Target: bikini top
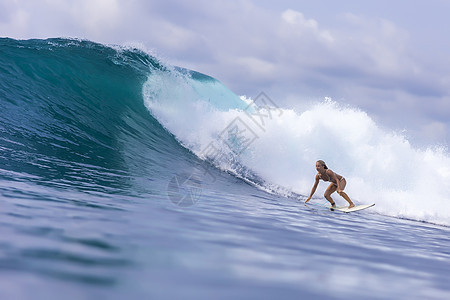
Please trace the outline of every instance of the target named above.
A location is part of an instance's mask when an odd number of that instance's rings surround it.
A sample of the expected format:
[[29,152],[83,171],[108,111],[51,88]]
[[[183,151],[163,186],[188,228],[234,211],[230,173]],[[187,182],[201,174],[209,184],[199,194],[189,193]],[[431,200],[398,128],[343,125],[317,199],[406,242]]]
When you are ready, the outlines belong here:
[[[319,172],[318,174],[320,179],[322,179],[322,180],[327,182],[327,181],[335,183],[337,183],[333,180],[332,179],[327,173],[326,175],[328,178],[327,179],[323,178],[321,174]],[[332,170],[332,172],[337,176],[338,180],[342,180],[343,177],[340,175],[336,173],[335,174]]]

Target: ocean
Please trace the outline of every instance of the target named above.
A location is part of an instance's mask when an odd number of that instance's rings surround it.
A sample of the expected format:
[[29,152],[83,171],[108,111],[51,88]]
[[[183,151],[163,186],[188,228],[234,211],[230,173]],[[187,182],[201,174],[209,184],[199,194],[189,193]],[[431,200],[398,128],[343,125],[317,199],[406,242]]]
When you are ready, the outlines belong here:
[[[360,109],[341,105],[328,97],[302,111],[284,107],[261,90],[252,97],[236,95],[219,81],[207,75],[166,63],[145,51],[131,47],[111,46],[78,39],[17,40],[0,38],[0,299],[389,299],[448,299],[450,295],[450,156],[445,146],[415,147],[402,134],[385,128]],[[356,204],[377,204],[372,208],[348,214],[330,211],[323,194],[327,186],[323,181],[309,205],[304,203],[314,183],[315,161],[324,159],[330,168],[348,179],[346,191]],[[335,193],[334,200],[340,205],[347,203]]]

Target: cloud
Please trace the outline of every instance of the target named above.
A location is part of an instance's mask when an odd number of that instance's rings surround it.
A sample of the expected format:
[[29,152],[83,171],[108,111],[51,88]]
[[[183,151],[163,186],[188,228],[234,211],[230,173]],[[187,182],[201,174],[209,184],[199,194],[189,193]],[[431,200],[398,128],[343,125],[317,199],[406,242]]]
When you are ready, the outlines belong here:
[[[79,0],[75,2],[59,1],[52,0],[51,2],[56,2],[50,5],[55,5],[57,2],[60,7],[59,12],[68,11],[71,16],[73,21],[77,23],[81,23],[82,27],[88,32],[92,32],[96,34],[101,33],[102,31],[114,29],[117,27],[120,16],[120,6],[118,0],[98,0],[94,1],[88,0]],[[75,21],[81,19],[77,22]]]
[[28,22],[30,15],[28,11],[21,9],[15,5],[15,2],[0,2],[0,33],[3,34],[7,33],[13,37],[20,36],[22,32],[26,31],[29,27]]
[[419,130],[418,130],[417,134],[424,137],[424,138],[427,142],[432,143],[437,141],[441,141],[448,137],[449,134],[448,129],[448,124],[442,122],[436,121],[432,121],[430,122],[420,126]]
[[276,69],[276,67],[273,63],[260,59],[253,57],[240,57],[235,61],[240,67],[238,68],[246,70],[244,71],[251,76],[256,77],[262,79],[266,78],[273,81],[273,75]]
[[313,19],[308,19],[304,17],[303,13],[296,11],[292,9],[288,9],[282,13],[282,19],[287,23],[293,27],[295,33],[302,35],[303,31],[310,31],[319,38],[320,38],[327,42],[332,42],[335,40],[328,31],[324,30],[319,30],[317,21]]

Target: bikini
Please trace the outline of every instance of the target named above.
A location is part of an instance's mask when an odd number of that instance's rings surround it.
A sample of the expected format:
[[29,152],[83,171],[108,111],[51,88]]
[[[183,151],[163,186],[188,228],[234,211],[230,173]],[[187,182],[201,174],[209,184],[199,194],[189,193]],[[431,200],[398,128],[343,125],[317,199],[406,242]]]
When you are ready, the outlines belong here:
[[[319,174],[319,178],[323,180],[323,181],[330,182],[337,186],[337,181],[336,183],[332,181],[329,175],[327,174],[326,174],[328,178],[326,181],[323,177],[322,177],[320,173]],[[345,179],[344,177],[335,173],[337,177],[341,177],[341,179],[339,179],[340,182]]]

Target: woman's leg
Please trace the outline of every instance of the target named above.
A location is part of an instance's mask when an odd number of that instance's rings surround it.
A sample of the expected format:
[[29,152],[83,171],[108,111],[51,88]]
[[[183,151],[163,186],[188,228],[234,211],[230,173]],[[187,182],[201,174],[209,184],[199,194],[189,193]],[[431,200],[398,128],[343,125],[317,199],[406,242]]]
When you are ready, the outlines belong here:
[[335,184],[331,183],[324,193],[324,197],[333,205],[331,206],[335,206],[335,202],[334,201],[331,197],[331,194],[335,192],[337,190],[337,186]]
[[337,193],[344,198],[349,204],[349,208],[356,206],[354,204],[346,193],[343,191],[346,186],[346,182],[345,178],[342,178],[340,182],[340,185],[341,191]]

